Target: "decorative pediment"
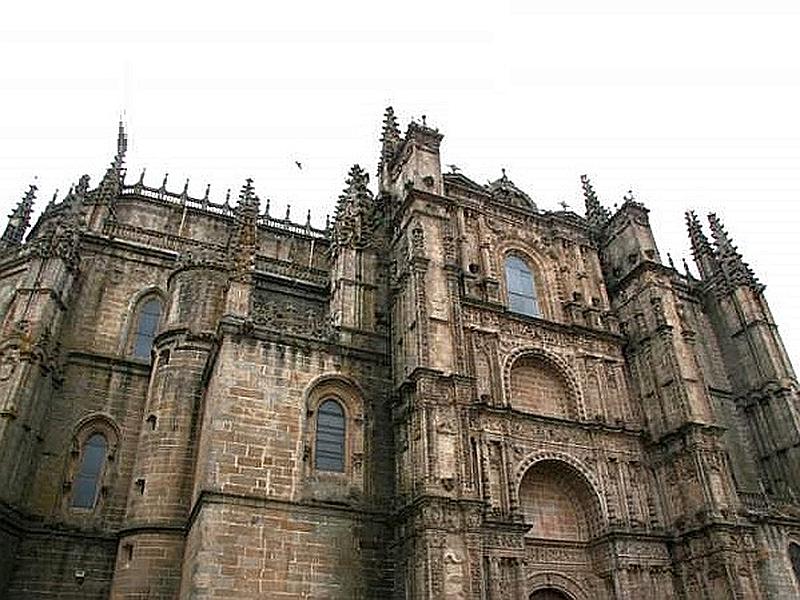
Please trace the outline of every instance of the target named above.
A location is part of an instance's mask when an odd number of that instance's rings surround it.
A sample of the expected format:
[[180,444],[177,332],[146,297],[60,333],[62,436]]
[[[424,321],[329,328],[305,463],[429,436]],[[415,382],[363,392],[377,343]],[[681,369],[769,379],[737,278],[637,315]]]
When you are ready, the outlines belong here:
[[537,207],[531,198],[514,184],[506,175],[505,169],[502,169],[502,176],[498,179],[489,183],[486,187],[494,200],[514,207],[529,210],[536,211]]

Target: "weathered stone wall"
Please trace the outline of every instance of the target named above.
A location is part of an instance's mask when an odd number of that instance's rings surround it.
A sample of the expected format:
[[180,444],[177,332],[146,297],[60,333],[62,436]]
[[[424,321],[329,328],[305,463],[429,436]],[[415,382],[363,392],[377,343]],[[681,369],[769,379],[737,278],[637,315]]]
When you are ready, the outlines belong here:
[[386,541],[391,535],[389,527],[379,518],[354,510],[307,506],[277,502],[258,502],[254,498],[218,497],[204,502],[193,524],[187,543],[186,560],[180,598],[190,599],[220,598],[234,596],[242,599],[303,597],[368,599],[391,596],[392,571],[386,550]]
[[56,534],[40,531],[29,533],[18,546],[13,576],[4,596],[9,600],[26,600],[32,598],[64,598],[70,600],[101,600],[108,597],[114,564],[115,536],[69,533]]

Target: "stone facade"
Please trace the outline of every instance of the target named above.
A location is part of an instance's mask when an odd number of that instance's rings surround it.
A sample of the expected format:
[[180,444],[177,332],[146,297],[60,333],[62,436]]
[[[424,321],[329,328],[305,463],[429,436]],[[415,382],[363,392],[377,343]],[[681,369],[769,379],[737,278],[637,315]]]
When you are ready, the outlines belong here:
[[0,243],[0,596],[7,598],[521,599],[770,599],[800,596],[800,406],[796,381],[759,283],[715,215],[710,215],[711,242],[693,213],[686,215],[700,279],[662,263],[644,205],[629,197],[614,214],[604,208],[585,177],[586,214],[543,211],[505,175],[487,187],[440,168],[440,132],[413,121],[402,134],[390,108],[383,126],[377,194],[358,165],[351,169],[333,221],[323,230],[268,215],[248,179],[234,203],[212,201],[124,180],[125,135],[121,128],[116,157],[96,188],[85,175],[63,200],[50,203],[29,233],[35,186],[21,200]]

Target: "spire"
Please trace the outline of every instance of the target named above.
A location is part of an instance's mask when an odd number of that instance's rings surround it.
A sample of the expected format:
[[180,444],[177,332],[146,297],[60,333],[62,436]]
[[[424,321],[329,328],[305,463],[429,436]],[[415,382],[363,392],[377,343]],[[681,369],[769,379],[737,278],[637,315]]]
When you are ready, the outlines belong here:
[[373,196],[368,188],[369,176],[357,163],[351,169],[346,180],[346,187],[340,196],[336,208],[333,225],[333,237],[335,246],[351,245],[355,247],[365,247],[373,241],[373,236],[380,222],[380,214]]
[[4,249],[21,244],[25,234],[30,225],[35,195],[38,188],[35,184],[31,184],[29,188],[10,215],[7,226],[0,240],[0,249]]
[[708,278],[715,272],[717,265],[715,254],[706,236],[694,211],[690,210],[685,213],[685,216],[693,255],[702,279]]
[[120,119],[118,128],[117,151],[115,156],[100,183],[97,190],[97,196],[99,200],[108,202],[114,199],[119,193],[121,189],[124,177],[124,160],[127,147],[127,134],[125,130],[123,121]]
[[601,229],[607,224],[610,219],[610,212],[601,204],[591,183],[588,176],[584,174],[580,177],[584,195],[586,219],[592,226]]
[[715,213],[709,213],[708,219],[719,263],[723,272],[732,283],[750,286],[760,291],[763,287],[748,264],[744,262],[743,258],[733,243],[721,222]]
[[381,154],[378,171],[380,175],[384,165],[389,163],[397,151],[402,141],[400,131],[393,107],[389,106],[385,112],[381,137]]
[[118,127],[117,149],[117,153],[114,160],[114,164],[117,169],[122,169],[124,159],[127,149],[127,144],[128,140],[123,121],[120,119]]

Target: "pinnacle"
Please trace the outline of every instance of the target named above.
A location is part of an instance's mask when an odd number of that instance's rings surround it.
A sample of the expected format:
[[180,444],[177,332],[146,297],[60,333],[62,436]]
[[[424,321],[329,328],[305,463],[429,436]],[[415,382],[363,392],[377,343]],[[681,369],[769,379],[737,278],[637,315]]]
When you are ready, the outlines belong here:
[[117,149],[117,153],[115,161],[117,168],[121,168],[124,157],[127,150],[128,137],[125,128],[123,121],[120,119],[118,128]]
[[713,253],[708,239],[703,231],[696,213],[692,209],[685,212],[685,217],[693,254],[696,259],[705,255],[712,255]]
[[260,202],[259,198],[255,193],[255,189],[253,183],[253,179],[248,177],[245,181],[239,194],[238,206],[242,208],[255,208],[257,213]]
[[709,213],[708,218],[712,236],[718,249],[721,254],[728,253],[736,253],[736,248],[733,244],[727,232],[719,219],[715,213]]
[[397,141],[400,137],[400,131],[393,107],[390,106],[386,108],[384,117],[381,141],[385,142],[390,141]]
[[20,244],[30,224],[31,215],[33,210],[33,206],[38,188],[35,183],[31,183],[28,190],[27,190],[10,215],[7,226],[5,231],[0,239],[0,247]]
[[608,210],[600,202],[588,176],[584,174],[580,178],[584,196],[585,210],[586,218],[591,225],[602,228],[610,220],[611,216]]
[[587,174],[583,174],[580,178],[582,186],[584,192],[584,196],[587,201],[594,202],[599,202],[595,191]]
[[725,229],[721,221],[715,213],[709,213],[708,218],[713,239],[719,261],[728,278],[737,283],[741,283],[754,286],[761,287],[753,271],[745,261]]

